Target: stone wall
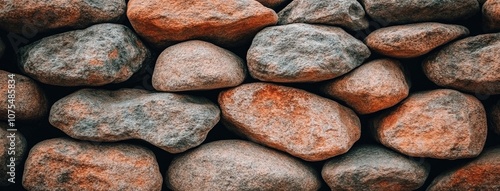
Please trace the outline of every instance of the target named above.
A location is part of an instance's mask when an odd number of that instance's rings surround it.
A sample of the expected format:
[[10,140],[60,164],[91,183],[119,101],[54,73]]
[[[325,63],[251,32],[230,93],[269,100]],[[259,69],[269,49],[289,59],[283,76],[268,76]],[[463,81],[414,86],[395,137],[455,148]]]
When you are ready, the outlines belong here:
[[0,2],[0,141],[0,190],[323,190],[500,190],[500,0],[432,0],[410,1],[368,0],[186,0],[112,0],[108,1],[66,0],[40,1],[7,0]]

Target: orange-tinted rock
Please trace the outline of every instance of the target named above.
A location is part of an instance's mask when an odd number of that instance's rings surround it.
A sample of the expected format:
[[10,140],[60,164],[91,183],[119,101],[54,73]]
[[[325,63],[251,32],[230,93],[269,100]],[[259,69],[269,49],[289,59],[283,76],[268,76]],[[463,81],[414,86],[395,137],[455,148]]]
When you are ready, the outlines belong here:
[[291,0],[255,0],[257,1],[263,5],[270,8],[278,8],[278,7],[283,5],[289,2]]
[[100,144],[78,141],[70,139],[57,138],[43,141],[39,143],[32,148],[26,161],[23,179],[23,186],[28,190],[139,190],[144,191],[157,190],[161,190],[162,182],[162,178],[156,158],[153,152],[145,148],[127,144]]
[[353,111],[333,101],[302,90],[268,83],[250,83],[219,93],[219,102],[225,122],[229,128],[254,141],[285,152],[308,161],[318,161],[342,154],[348,151],[353,144],[360,138],[360,121]]
[[485,34],[467,38],[451,43],[440,50],[430,55],[424,62],[423,67],[425,75],[433,82],[440,86],[452,88],[477,94],[500,94],[500,33],[493,33],[491,34]]
[[180,191],[211,190],[266,190],[270,191],[281,190],[296,190],[313,191],[318,190],[320,186],[320,182],[314,171],[299,160],[283,153],[250,142],[239,140],[223,140],[205,144],[193,150],[179,156],[175,158],[168,170],[166,179],[171,189]]
[[15,183],[21,182],[20,171],[24,157],[27,153],[27,142],[23,135],[22,135],[20,131],[8,131],[7,129],[9,128],[8,124],[4,122],[0,122],[0,173],[0,186],[6,186]]
[[387,27],[379,29],[369,34],[365,40],[368,47],[377,52],[388,56],[400,58],[409,58],[421,56],[442,45],[455,39],[469,34],[469,30],[465,27],[459,25],[455,25],[436,23],[419,23],[415,24],[411,24]]
[[482,190],[489,191],[500,190],[500,148],[499,146],[487,149],[477,158],[465,165],[442,174],[435,179],[427,189],[427,191],[461,190]]
[[111,0],[101,1],[79,0],[58,0],[42,1],[20,0],[3,1],[0,5],[0,27],[8,31],[21,34],[28,36],[38,32],[43,32],[55,29],[78,28],[84,28],[93,24],[119,21],[125,14],[126,4],[125,0]]
[[322,170],[322,177],[332,190],[361,190],[384,191],[388,190],[399,191],[415,190],[423,185],[430,171],[430,166],[426,163],[422,163],[411,160],[407,157],[387,149],[380,146],[366,145],[353,147],[348,153],[332,159],[325,164]]
[[330,96],[345,102],[358,113],[362,114],[366,114],[375,112],[394,106],[408,96],[410,87],[406,79],[405,75],[399,62],[391,59],[379,59],[364,64],[345,75],[332,81],[326,83],[322,88],[323,92]]
[[489,0],[484,3],[484,4],[482,8],[483,20],[483,28],[487,31],[500,31],[500,1],[498,0]]
[[148,41],[157,46],[164,47],[172,43],[177,42],[195,39],[205,40],[223,46],[237,46],[241,43],[250,41],[254,35],[264,27],[276,24],[278,19],[276,14],[273,10],[266,7],[254,0],[191,0],[187,1],[181,0],[151,0],[147,1],[139,0],[130,0],[128,3],[127,15],[133,27],[138,34]]
[[243,60],[236,55],[229,51],[207,42],[194,40],[177,44],[169,47],[163,51],[157,59],[152,79],[152,84],[155,89],[159,91],[173,91],[206,90],[237,86],[242,83],[246,75],[246,68]]
[[481,153],[486,140],[487,131],[486,114],[485,110],[481,102],[474,97],[454,90],[446,89],[439,89],[426,92],[415,93],[411,95],[393,110],[379,119],[375,120],[374,127],[375,137],[384,145],[409,156],[416,157],[427,157],[441,159],[450,159],[450,160],[475,157]]
[[[22,75],[0,70],[0,95],[2,95],[2,99],[0,102],[0,120],[7,120],[9,112],[9,105],[13,105],[10,110],[13,110],[9,113],[14,114],[15,120],[22,121],[29,121],[41,119],[41,118],[46,116],[49,107],[44,93],[42,89],[31,79]],[[15,84],[15,87],[13,89],[9,87],[9,80]],[[11,91],[11,97],[14,97],[13,102],[9,102],[9,91]],[[8,76],[11,74],[15,75],[13,79]],[[13,88],[12,83],[10,83]]]
[[498,100],[493,106],[490,113],[490,118],[493,130],[498,134],[500,134],[500,100]]

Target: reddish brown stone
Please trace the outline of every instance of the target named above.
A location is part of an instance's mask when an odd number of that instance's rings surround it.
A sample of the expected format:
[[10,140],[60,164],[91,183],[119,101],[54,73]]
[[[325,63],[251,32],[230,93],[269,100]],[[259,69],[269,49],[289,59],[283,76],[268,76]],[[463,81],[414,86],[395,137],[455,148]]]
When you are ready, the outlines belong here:
[[348,151],[353,144],[360,138],[360,121],[353,111],[333,101],[302,90],[268,83],[250,83],[219,93],[219,102],[224,119],[228,127],[254,141],[285,152],[308,161],[318,161],[342,154]]
[[487,31],[500,31],[500,1],[498,0],[489,0],[484,3],[484,4],[482,8],[483,20],[483,28]]
[[270,8],[278,8],[278,7],[287,3],[292,0],[255,0],[257,1],[263,5]]
[[13,184],[12,181],[15,183],[21,182],[20,171],[24,157],[27,153],[27,142],[25,138],[20,131],[8,131],[9,125],[4,122],[0,122],[0,173],[0,186],[5,186]]
[[490,118],[493,131],[497,133],[498,134],[500,134],[500,100],[498,100],[493,106],[490,113]]
[[339,78],[325,84],[322,88],[324,93],[337,99],[344,101],[356,111],[361,114],[366,114],[375,112],[394,106],[408,96],[410,87],[407,82],[405,75],[399,62],[395,60],[387,59],[379,59],[364,64],[347,74]]
[[276,24],[278,19],[276,13],[271,9],[265,7],[255,0],[191,0],[187,1],[181,0],[151,0],[147,1],[139,0],[130,0],[128,4],[127,15],[133,27],[137,33],[148,41],[157,46],[164,47],[172,43],[194,39],[199,39],[209,41],[221,46],[238,46],[240,43],[250,41],[254,35],[264,27]]
[[412,94],[396,108],[386,115],[375,121],[374,125],[376,138],[384,145],[411,157],[427,157],[441,159],[452,159],[470,158],[475,157],[480,154],[486,141],[487,127],[485,110],[481,102],[471,95],[464,94],[454,90],[446,89],[433,90],[433,91]]

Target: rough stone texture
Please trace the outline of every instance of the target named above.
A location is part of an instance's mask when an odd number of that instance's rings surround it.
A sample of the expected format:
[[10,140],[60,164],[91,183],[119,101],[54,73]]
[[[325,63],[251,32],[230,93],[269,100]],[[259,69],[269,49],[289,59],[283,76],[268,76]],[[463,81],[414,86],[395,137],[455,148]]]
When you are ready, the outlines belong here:
[[453,21],[470,17],[479,12],[480,8],[479,4],[477,0],[416,0],[404,1],[382,0],[359,0],[364,6],[366,13],[373,19],[386,24],[398,24],[433,21]]
[[358,30],[368,28],[368,21],[365,17],[365,11],[359,2],[355,0],[294,0],[278,13],[278,24],[303,23],[334,25],[338,25],[353,30]]
[[500,33],[487,34],[470,37],[457,41],[446,46],[439,51],[429,56],[424,62],[423,67],[425,75],[433,82],[440,86],[448,87],[477,94],[500,94]]
[[33,33],[49,31],[53,29],[70,28],[84,28],[96,23],[113,22],[119,21],[125,15],[126,5],[125,0],[112,0],[104,1],[82,0],[60,0],[42,1],[20,0],[8,0],[1,3],[0,8],[0,27],[5,30],[21,34],[25,36],[35,35]]
[[205,144],[196,149],[178,157],[172,162],[167,173],[166,181],[173,190],[201,190],[267,190],[271,191],[280,190],[307,190],[314,191],[319,189],[320,183],[314,171],[299,160],[288,155],[282,153],[250,142],[238,140],[223,140]]
[[498,100],[497,99],[496,104],[493,105],[490,114],[491,126],[494,132],[500,135],[500,100]]
[[130,139],[142,139],[160,148],[172,153],[178,153],[199,145],[204,141],[208,133],[220,119],[220,111],[218,107],[205,98],[171,93],[154,93],[137,89],[123,89],[115,91],[84,89],[72,94],[56,102],[51,108],[49,122],[72,137],[80,140],[101,141],[116,141]]
[[498,181],[500,178],[500,147],[497,146],[486,150],[476,159],[461,167],[444,173],[436,178],[427,189],[429,191],[456,190],[500,190],[500,182]]
[[469,30],[465,27],[458,25],[442,24],[440,23],[428,22],[426,23],[422,23],[402,25],[383,28],[377,30],[369,34],[365,41],[368,47],[372,50],[385,55],[398,58],[408,58],[417,57],[426,54],[437,47],[447,43],[455,39],[469,34]]
[[430,166],[426,163],[421,163],[411,160],[404,156],[380,146],[368,145],[354,146],[348,153],[332,159],[325,164],[322,171],[323,178],[332,190],[361,190],[384,191],[389,190],[400,191],[415,190],[423,185],[430,171]]
[[401,66],[397,60],[387,59],[379,59],[364,64],[347,74],[337,79],[326,83],[322,87],[323,92],[330,96],[345,102],[358,113],[363,114],[372,113],[394,106],[408,96],[410,87],[406,79]]
[[287,3],[292,0],[255,0],[257,1],[263,5],[270,8],[277,8]]
[[354,112],[348,108],[341,105],[336,102],[299,89],[265,83],[250,83],[219,93],[219,102],[225,122],[229,128],[254,141],[285,152],[308,161],[318,161],[342,154],[348,151],[353,144],[360,138],[360,121]]
[[[33,80],[29,78],[19,74],[11,73],[6,71],[0,70],[0,94],[2,98],[0,102],[0,120],[8,120],[8,115],[9,105],[14,105],[12,109],[15,113],[15,120],[22,121],[31,121],[38,120],[46,116],[48,111],[48,105],[47,100],[43,91]],[[9,89],[9,85],[9,80],[13,80],[7,75],[14,74],[15,88],[13,89]],[[9,95],[9,90],[12,92],[15,97],[13,103],[9,103],[8,99]]]
[[363,43],[350,35],[340,28],[326,26],[296,23],[287,25],[270,27],[263,30],[256,35],[248,52],[247,57],[247,62],[251,76],[262,81],[281,82],[313,82],[331,79],[346,73],[363,63],[364,60],[370,56],[370,51]]
[[127,144],[98,144],[67,139],[59,138],[42,141],[32,148],[26,161],[23,179],[23,186],[28,190],[140,190],[145,191],[156,190],[161,190],[162,183],[162,179],[157,161],[153,152],[145,148]]
[[[12,178],[9,173],[11,172],[11,168],[13,165],[16,170],[14,174],[16,178],[12,180],[17,183],[21,181],[20,172],[19,170],[22,165],[23,158],[26,154],[27,148],[27,142],[23,135],[18,131],[7,131],[8,127],[8,124],[4,122],[0,122],[0,166],[0,182],[0,186],[5,186],[13,184],[7,180],[10,178]],[[14,161],[10,161],[13,157]]]
[[255,0],[180,0],[151,0],[147,1],[137,0],[130,0],[128,4],[127,16],[136,32],[148,41],[160,47],[164,47],[172,43],[194,39],[206,40],[222,46],[235,46],[239,43],[250,41],[253,36],[264,27],[276,24],[278,18],[275,12],[271,9],[265,7]]
[[159,56],[156,63],[152,79],[153,86],[156,90],[163,91],[177,91],[204,90],[238,86],[242,83],[246,75],[246,68],[243,60],[236,55],[229,51],[204,41],[193,40],[177,44],[167,48]]
[[487,1],[486,1],[482,8],[483,22],[483,28],[487,31],[500,31],[500,1],[498,0],[489,0]]
[[118,83],[126,80],[131,77],[134,72],[138,71],[150,54],[148,50],[143,44],[135,35],[133,31],[122,25],[105,23],[107,24],[102,24],[94,25],[86,29],[67,32],[44,38],[27,46],[20,49],[20,59],[19,63],[21,68],[26,74],[43,83],[62,86],[98,86],[113,83]]
[[374,122],[374,129],[376,138],[384,145],[411,157],[425,157],[454,160],[455,159],[476,157],[482,150],[485,143],[487,132],[486,114],[481,102],[471,95],[464,94],[454,90],[446,89],[439,89],[426,92],[416,93],[411,95],[396,108],[389,113]]

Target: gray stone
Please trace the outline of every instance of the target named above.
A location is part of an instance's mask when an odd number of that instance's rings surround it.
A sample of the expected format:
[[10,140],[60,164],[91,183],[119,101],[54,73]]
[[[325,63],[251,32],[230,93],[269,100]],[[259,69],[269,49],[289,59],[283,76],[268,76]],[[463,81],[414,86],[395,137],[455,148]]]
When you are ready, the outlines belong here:
[[482,7],[483,23],[483,28],[487,31],[500,31],[500,1],[496,0],[487,0]]
[[415,190],[423,185],[430,171],[430,164],[413,160],[405,156],[379,146],[369,145],[354,146],[348,153],[332,159],[325,164],[322,171],[323,178],[332,190],[363,190],[384,191],[389,190],[398,191]]
[[161,190],[162,184],[162,177],[154,153],[146,148],[122,143],[116,144],[97,144],[89,142],[78,141],[66,138],[57,138],[43,141],[37,144],[31,149],[25,164],[23,179],[23,185],[25,189],[30,190],[112,190],[135,191],[144,191]]
[[477,94],[500,94],[500,33],[495,33],[491,34],[486,34],[470,37],[451,43],[428,57],[424,62],[423,67],[425,75],[433,82],[440,86],[452,88]]
[[359,2],[355,0],[294,0],[278,13],[278,24],[282,25],[286,24],[297,23],[324,24],[325,25],[336,25],[353,30],[358,30],[368,28],[368,21],[365,16],[365,11]]
[[129,139],[142,139],[166,151],[173,153],[182,152],[199,145],[204,141],[208,133],[220,119],[220,109],[206,98],[169,93],[155,93],[137,89],[123,89],[114,91],[102,90],[82,89],[54,103],[50,112],[49,122],[53,125],[72,137],[80,140],[103,141],[111,142]]
[[83,30],[79,30],[62,33],[44,38],[20,49],[19,60],[20,67],[26,74],[43,83],[61,86],[98,86],[113,83],[118,83],[126,80],[131,77],[134,72],[138,71],[149,56],[149,51],[136,36],[133,31],[122,25],[105,23],[107,24],[97,24]]
[[265,191],[290,190],[295,190],[314,191],[319,189],[321,184],[313,169],[307,166],[297,159],[282,153],[259,145],[254,143],[240,140],[223,140],[205,144],[196,149],[176,157],[169,167],[167,174],[166,181],[171,189],[180,191],[211,190],[261,190]]
[[247,57],[247,62],[249,70],[251,76],[262,81],[281,82],[314,82],[326,80],[337,77],[346,73],[363,63],[364,60],[370,56],[370,51],[363,43],[350,35],[340,28],[327,26],[296,23],[288,25],[269,27],[261,31],[256,35],[248,52]]
[[[18,131],[8,131],[9,125],[4,122],[0,122],[0,171],[0,186],[7,186],[13,184],[9,179],[16,183],[21,182],[21,176],[20,178],[21,171],[18,170],[21,169],[23,163],[24,157],[27,153],[27,142],[24,136]],[[10,175],[14,175],[15,179]]]

